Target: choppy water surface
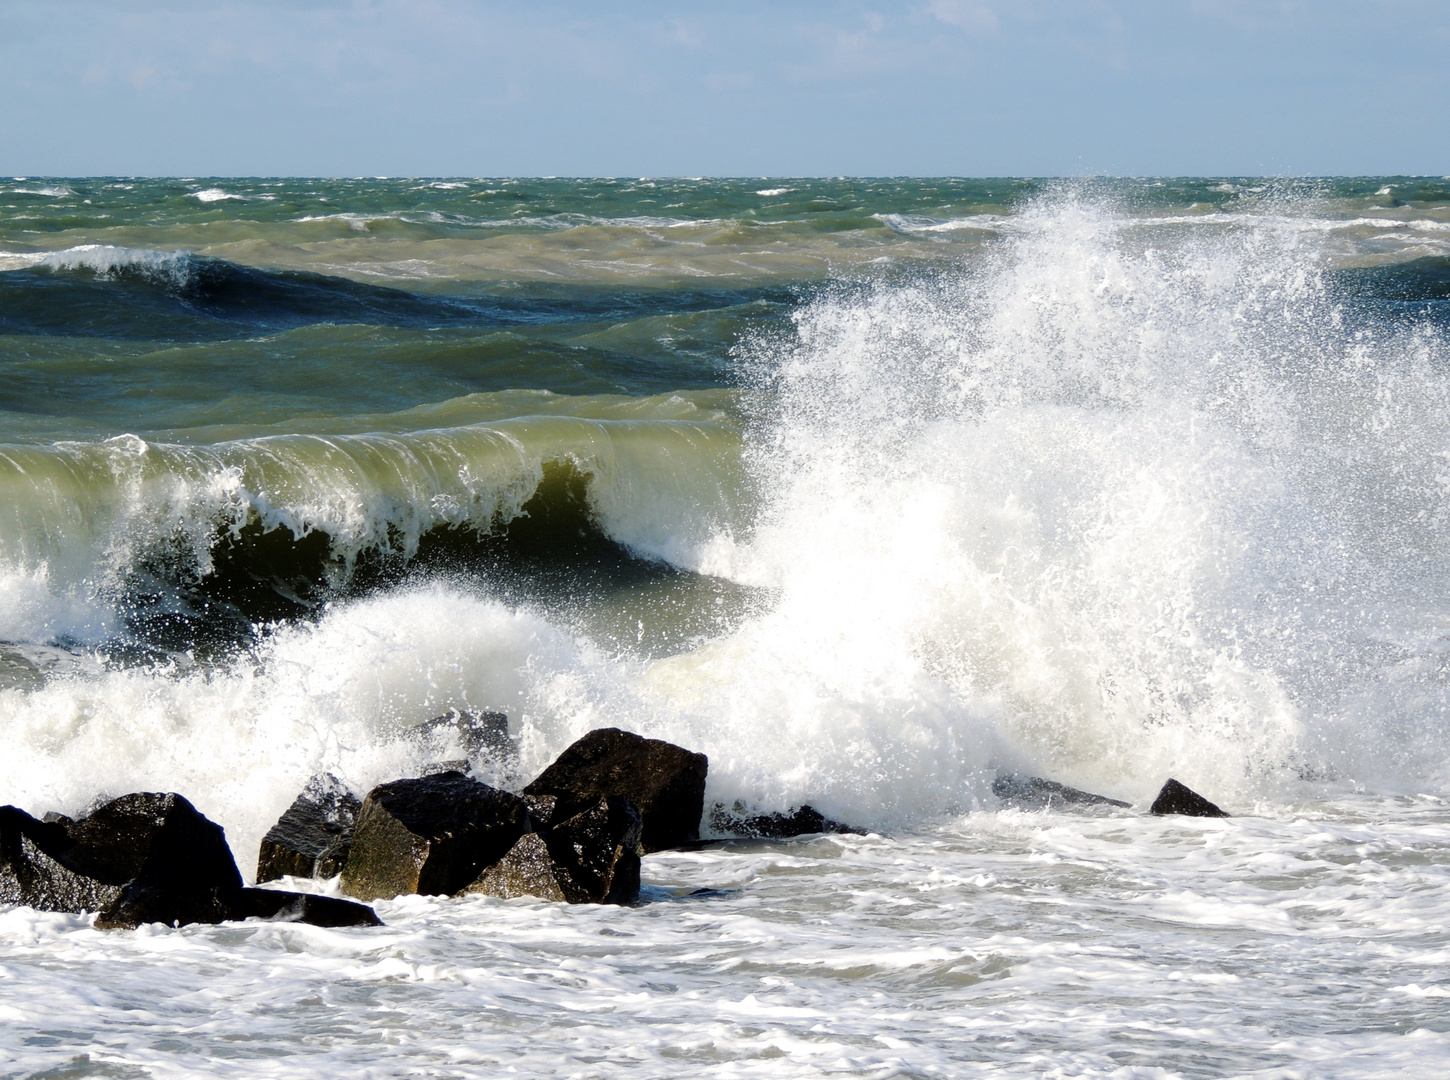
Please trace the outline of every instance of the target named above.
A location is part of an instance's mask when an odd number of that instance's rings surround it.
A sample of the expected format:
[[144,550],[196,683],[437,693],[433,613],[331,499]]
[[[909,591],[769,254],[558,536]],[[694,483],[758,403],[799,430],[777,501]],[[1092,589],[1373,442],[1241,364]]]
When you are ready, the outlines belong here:
[[[645,860],[646,904],[630,910],[411,897],[380,905],[382,932],[255,924],[102,934],[83,917],[0,910],[0,1076],[516,1075],[1324,1077],[1434,1075],[1447,1052],[1450,636],[1450,181],[1380,178],[1292,184],[1248,180],[1114,181],[7,180],[0,187],[0,798],[34,811],[84,809],[99,793],[177,789],[224,826],[245,872],[262,834],[312,773],[331,768],[361,788],[421,766],[431,753],[408,728],[457,705],[509,712],[525,779],[584,730],[612,723],[707,752],[711,798],[773,810],[807,801],[872,835],[717,847]],[[1130,813],[1042,814],[999,807],[989,788],[998,769],[1023,769],[1136,802]],[[1219,821],[1155,820],[1141,811],[1170,774],[1236,813]]]

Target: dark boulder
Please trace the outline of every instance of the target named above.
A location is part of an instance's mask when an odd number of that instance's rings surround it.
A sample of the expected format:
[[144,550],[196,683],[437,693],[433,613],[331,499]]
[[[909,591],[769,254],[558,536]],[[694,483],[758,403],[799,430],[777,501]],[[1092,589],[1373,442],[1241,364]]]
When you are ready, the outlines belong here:
[[242,883],[221,827],[205,818],[184,797],[171,793],[135,793],[110,801],[78,820],[39,821],[15,807],[0,808],[0,899],[48,910],[77,912],[105,908],[117,899],[123,886],[138,881],[149,887],[178,893],[213,888],[240,888]]
[[414,893],[452,895],[476,879],[482,870],[503,858],[529,826],[528,805],[520,798],[473,780],[460,772],[450,771],[419,778],[399,780],[376,787],[367,796],[358,815],[348,859],[341,876],[342,892],[359,899],[370,900]]
[[256,881],[260,883],[278,879],[285,875],[326,879],[340,873],[346,862],[353,832],[361,803],[336,776],[325,774],[312,779],[262,840],[259,852]]
[[712,831],[722,835],[749,838],[783,839],[814,834],[847,834],[864,835],[863,831],[827,818],[808,804],[793,808],[788,813],[777,812],[761,815],[751,815],[743,803],[738,802],[728,811],[723,804],[715,803],[711,808],[709,820]]
[[554,814],[555,820],[567,820],[595,805],[607,795],[624,795],[635,806],[643,822],[642,846],[645,853],[663,850],[698,840],[708,763],[706,756],[660,740],[650,739],[614,728],[593,730],[570,746],[544,772],[524,789],[525,796],[554,796],[558,799]]
[[1087,792],[1056,782],[1040,778],[1013,773],[999,776],[993,781],[991,788],[993,794],[1007,804],[1034,809],[1052,809],[1065,806],[1079,806],[1102,805],[1124,808],[1131,807],[1130,803]]
[[1179,815],[1218,818],[1231,816],[1218,806],[1171,777],[1164,785],[1151,807],[1150,812],[1155,815]]
[[202,923],[211,924],[255,918],[268,920],[301,922],[324,927],[383,926],[371,907],[338,898],[292,892],[251,888],[215,888],[185,893],[134,885],[125,888],[115,902],[98,915],[95,926],[102,929],[131,929],[141,925],[159,923],[171,926]]
[[631,904],[638,899],[640,884],[640,851],[643,826],[642,816],[627,797],[610,794],[599,800],[596,804],[552,827],[544,836],[555,865],[565,897],[572,903],[598,903]]
[[56,814],[51,821],[39,821],[14,807],[0,807],[0,902],[20,903],[44,910],[75,912],[98,911],[97,928],[123,928],[156,921],[174,925],[254,917],[294,919],[329,926],[377,924],[371,909],[328,898],[244,888],[221,827],[200,814],[188,800],[173,793],[137,793],[112,800],[75,821]]
[[631,904],[637,901],[640,888],[640,851],[641,817],[627,798],[611,794],[578,814],[542,832],[526,833],[500,861],[487,869],[462,892],[510,898],[525,895],[573,903]]
[[13,806],[0,807],[0,903],[26,905],[40,910],[69,912],[98,911],[112,903],[120,893],[125,880],[102,880],[71,867],[56,857],[73,847],[63,822],[42,822]]

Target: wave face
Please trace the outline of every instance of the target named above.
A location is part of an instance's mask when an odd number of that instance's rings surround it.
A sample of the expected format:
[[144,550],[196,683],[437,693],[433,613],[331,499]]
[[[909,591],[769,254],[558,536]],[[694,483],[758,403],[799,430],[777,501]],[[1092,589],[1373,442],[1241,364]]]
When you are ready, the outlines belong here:
[[[10,741],[0,780],[10,802],[76,811],[100,792],[163,787],[192,791],[245,853],[312,772],[333,768],[361,787],[424,763],[409,727],[454,706],[504,709],[521,741],[525,773],[589,728],[612,723],[707,751],[713,797],[777,810],[804,800],[851,822],[898,829],[985,804],[995,770],[1016,767],[1140,801],[1169,773],[1239,804],[1283,805],[1355,784],[1389,792],[1446,784],[1446,498],[1450,421],[1444,233],[1450,188],[1427,181],[1336,181],[1307,192],[1229,180],[1060,187],[1023,182],[618,184],[561,181],[500,195],[486,182],[113,181],[13,185],[0,279],[0,721]],[[581,266],[551,280],[561,235],[579,249]],[[812,259],[826,249],[869,253],[826,272]],[[106,184],[113,225],[86,218]]]

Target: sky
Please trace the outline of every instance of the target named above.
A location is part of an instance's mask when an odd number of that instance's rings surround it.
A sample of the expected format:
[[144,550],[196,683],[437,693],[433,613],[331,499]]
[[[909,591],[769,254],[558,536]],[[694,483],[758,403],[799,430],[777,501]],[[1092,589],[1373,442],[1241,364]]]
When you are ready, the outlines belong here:
[[915,0],[911,2],[704,0],[674,2],[426,0],[0,0],[0,175],[817,176],[1450,174],[1450,0]]

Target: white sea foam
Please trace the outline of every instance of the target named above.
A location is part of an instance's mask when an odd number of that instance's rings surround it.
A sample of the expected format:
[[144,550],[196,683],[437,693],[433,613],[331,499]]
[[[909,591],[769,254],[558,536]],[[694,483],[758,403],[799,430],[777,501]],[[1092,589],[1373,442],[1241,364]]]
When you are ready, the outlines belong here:
[[47,258],[47,254],[43,252],[14,252],[0,251],[0,271],[23,269],[40,264]]
[[[70,669],[35,689],[0,688],[0,791],[33,811],[83,808],[98,791],[177,788],[224,825],[247,870],[259,836],[314,769],[334,768],[360,786],[419,767],[428,753],[400,732],[454,704],[507,710],[529,774],[582,730],[612,723],[707,751],[711,797],[780,808],[806,798],[833,815],[891,833],[650,856],[641,909],[581,909],[523,901],[403,899],[381,903],[382,932],[254,925],[102,935],[83,917],[0,910],[0,1045],[16,1071],[295,1076],[392,1073],[763,1076],[1434,1076],[1450,1046],[1442,1027],[1450,836],[1446,805],[1450,365],[1442,330],[1350,321],[1318,267],[1325,231],[1247,222],[1225,231],[1166,228],[1069,200],[1030,206],[977,265],[913,285],[840,287],[803,306],[794,339],[747,341],[739,352],[756,401],[746,463],[758,512],[742,518],[699,498],[717,482],[665,487],[669,472],[612,428],[566,425],[540,443],[515,430],[519,484],[490,472],[479,497],[528,491],[545,456],[601,446],[595,496],[608,529],[691,567],[773,589],[770,609],[681,654],[654,662],[609,654],[531,609],[444,581],[342,602],[221,665]],[[467,519],[460,457],[414,489],[385,491],[377,477],[458,453],[457,431],[302,445],[297,439],[189,449],[123,439],[83,453],[123,496],[104,530],[75,529],[60,486],[54,526],[28,532],[26,574],[0,580],[1,634],[36,639],[105,633],[84,582],[153,527],[205,538],[230,511],[326,525],[362,543],[376,523]],[[1023,767],[1144,803],[1172,773],[1236,813],[1224,821],[998,812],[986,784],[997,767]],[[290,480],[279,486],[246,479],[263,457]],[[61,535],[83,554],[69,562],[35,545]]]
[[984,231],[995,232],[1012,226],[1014,220],[1004,215],[984,213],[958,218],[943,219],[919,214],[874,214],[873,216],[895,231],[907,234],[946,234],[964,231]]
[[190,193],[193,197],[203,203],[212,203],[224,201],[245,201],[247,197],[237,194],[228,192],[220,188],[210,188]]
[[193,258],[188,252],[178,250],[168,251],[134,248],[105,244],[84,244],[47,254],[38,260],[38,264],[57,271],[88,270],[103,279],[130,272],[184,287],[191,279],[195,269]]
[[790,192],[795,189],[785,187],[773,188],[762,189],[755,192],[756,196],[769,197],[776,197]]
[[48,186],[37,188],[12,188],[10,193],[17,194],[36,195],[51,198],[58,198],[73,197],[76,193],[67,186]]
[[644,907],[556,906],[532,900],[402,898],[377,904],[386,929],[330,930],[289,923],[100,932],[83,916],[0,910],[5,978],[0,981],[0,1047],[20,1076],[58,1071],[293,1079],[337,1075],[675,1077],[682,1068],[711,1080],[816,1076],[1184,1078],[1205,1076],[1302,1077],[1345,1080],[1438,1075],[1450,1042],[1441,1027],[1447,953],[1438,935],[1450,886],[1450,836],[1443,807],[1423,800],[1398,805],[1362,800],[1322,807],[1297,820],[1243,818],[1214,822],[1000,813],[948,822],[910,837],[851,837],[646,857]]

